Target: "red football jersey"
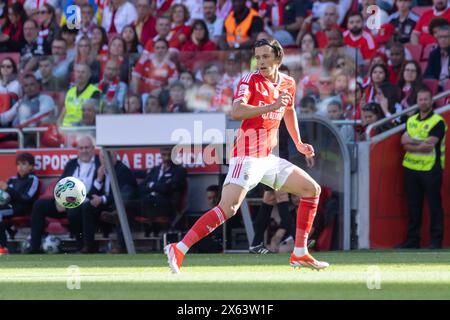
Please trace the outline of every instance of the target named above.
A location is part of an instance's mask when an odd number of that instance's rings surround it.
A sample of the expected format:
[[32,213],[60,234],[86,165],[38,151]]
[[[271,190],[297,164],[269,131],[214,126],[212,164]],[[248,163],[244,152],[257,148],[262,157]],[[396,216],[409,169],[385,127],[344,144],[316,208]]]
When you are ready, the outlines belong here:
[[349,30],[346,30],[343,35],[344,35],[344,43],[349,46],[355,48],[359,48],[364,59],[366,60],[371,59],[378,49],[378,45],[372,35],[366,31],[363,31],[362,35],[358,38],[354,38],[351,34]]
[[[277,142],[277,134],[280,123],[284,115],[285,107],[250,119],[243,120],[237,134],[232,152],[233,157],[243,156],[262,157],[268,156]],[[296,84],[293,78],[280,72],[278,83],[273,83],[262,75],[257,71],[246,75],[239,81],[234,100],[235,101],[240,100],[245,103],[257,107],[261,107],[275,103],[281,93],[286,92],[291,93],[292,99],[287,108],[294,108]]]

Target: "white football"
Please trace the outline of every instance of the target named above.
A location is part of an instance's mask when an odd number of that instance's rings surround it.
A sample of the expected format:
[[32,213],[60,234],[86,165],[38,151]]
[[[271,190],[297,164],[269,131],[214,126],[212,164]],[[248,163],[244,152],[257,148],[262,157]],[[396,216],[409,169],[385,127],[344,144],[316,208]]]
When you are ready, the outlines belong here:
[[83,182],[78,179],[74,177],[67,177],[60,180],[56,185],[54,189],[54,196],[57,203],[66,208],[75,208],[82,204],[86,198],[86,188]]
[[45,253],[54,254],[59,253],[59,249],[61,242],[62,241],[58,238],[52,235],[48,235],[44,240],[42,244],[42,247]]
[[6,205],[8,204],[10,200],[10,196],[9,193],[3,190],[0,190],[0,206]]

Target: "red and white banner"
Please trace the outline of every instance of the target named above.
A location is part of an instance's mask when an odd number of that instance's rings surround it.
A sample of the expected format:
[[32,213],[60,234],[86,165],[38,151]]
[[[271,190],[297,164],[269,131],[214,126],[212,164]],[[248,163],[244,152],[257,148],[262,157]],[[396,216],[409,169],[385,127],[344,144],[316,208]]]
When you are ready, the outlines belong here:
[[[25,151],[32,154],[35,158],[35,173],[40,176],[57,176],[61,175],[67,162],[72,159],[77,157],[77,153],[76,149],[30,149]],[[148,170],[158,165],[162,162],[160,148],[144,148],[142,149],[130,149],[117,151],[118,158],[126,165],[133,170]],[[193,149],[190,151],[185,151],[181,156],[183,166],[187,169],[188,173],[203,174],[216,174],[220,172],[220,167],[218,163],[210,164],[204,162],[202,149]],[[12,166],[12,175],[14,175],[15,166]],[[23,150],[18,150],[17,153],[25,152]]]

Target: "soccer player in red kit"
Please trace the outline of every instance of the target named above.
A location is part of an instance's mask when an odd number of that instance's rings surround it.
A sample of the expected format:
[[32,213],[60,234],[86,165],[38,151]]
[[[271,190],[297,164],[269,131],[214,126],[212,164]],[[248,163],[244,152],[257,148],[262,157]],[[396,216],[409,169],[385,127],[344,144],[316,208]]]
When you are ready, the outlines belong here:
[[213,231],[236,213],[248,191],[261,182],[276,190],[280,189],[301,197],[297,215],[295,247],[290,259],[290,265],[294,267],[306,267],[314,269],[322,269],[328,267],[329,263],[318,261],[309,254],[307,247],[307,241],[317,209],[321,187],[304,171],[291,163],[272,154],[272,149],[277,143],[277,130],[283,117],[287,128],[299,152],[305,155],[309,166],[313,164],[314,150],[312,146],[302,142],[300,135],[294,106],[296,85],[294,79],[278,71],[284,56],[283,49],[278,41],[265,39],[255,42],[254,50],[258,71],[248,74],[240,80],[233,103],[231,115],[235,120],[242,120],[232,152],[228,174],[224,182],[221,199],[218,205],[203,215],[194,225],[180,242],[167,245],[165,250],[172,273],[179,273],[183,259],[190,247]]

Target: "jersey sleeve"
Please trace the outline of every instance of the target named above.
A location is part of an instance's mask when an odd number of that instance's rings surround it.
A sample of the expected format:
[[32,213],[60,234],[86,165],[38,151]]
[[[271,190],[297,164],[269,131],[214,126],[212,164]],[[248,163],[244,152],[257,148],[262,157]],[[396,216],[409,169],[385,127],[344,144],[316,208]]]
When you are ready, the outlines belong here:
[[253,82],[251,81],[251,77],[252,76],[248,75],[242,78],[239,82],[237,88],[236,93],[234,97],[233,102],[237,101],[241,101],[246,104],[249,102],[252,93],[254,89],[253,86]]

